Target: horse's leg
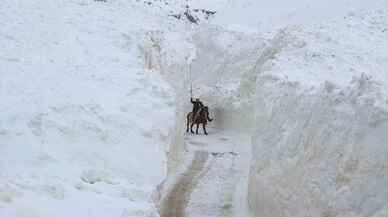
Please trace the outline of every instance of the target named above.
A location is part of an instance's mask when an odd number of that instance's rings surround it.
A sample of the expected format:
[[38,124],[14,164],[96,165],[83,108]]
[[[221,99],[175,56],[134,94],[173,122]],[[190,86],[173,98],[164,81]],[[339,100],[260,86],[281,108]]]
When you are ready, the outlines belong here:
[[188,134],[189,130],[189,118],[190,114],[188,114],[187,117],[187,129],[186,131]]
[[198,134],[199,124],[198,122],[196,125],[196,134]]
[[195,123],[193,122],[195,121],[193,121],[190,128],[192,134],[193,133],[194,135],[193,127]]
[[205,135],[209,135],[208,134],[206,131],[206,124],[204,123],[201,125],[203,126],[203,130]]

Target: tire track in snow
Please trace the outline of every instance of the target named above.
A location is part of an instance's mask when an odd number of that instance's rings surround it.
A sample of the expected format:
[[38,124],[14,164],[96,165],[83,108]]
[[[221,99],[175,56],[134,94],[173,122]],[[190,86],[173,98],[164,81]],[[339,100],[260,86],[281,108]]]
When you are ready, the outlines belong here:
[[173,187],[171,191],[163,202],[161,209],[161,217],[185,217],[185,210],[189,202],[191,194],[195,188],[201,176],[201,172],[203,171],[208,158],[208,153],[204,151],[195,151],[193,160],[191,164],[187,169],[185,173],[180,176],[177,182]]
[[162,202],[160,208],[160,217],[240,217],[243,210],[240,208],[244,201],[236,201],[236,197],[243,199],[247,196],[236,195],[247,182],[247,177],[249,169],[250,152],[249,139],[248,135],[227,131],[214,131],[208,136],[194,136],[190,135],[185,138],[185,153],[184,158],[188,159],[192,158],[190,165],[186,167],[185,172],[177,177],[175,183]]
[[246,197],[243,187],[247,185],[248,178],[250,154],[249,135],[231,131],[218,130],[214,130],[209,136],[190,136],[186,137],[187,147],[188,151],[205,151],[209,153],[209,162],[206,172],[202,173],[197,185],[190,196],[190,200],[186,207],[186,217],[236,217],[247,216],[247,208],[244,201]]

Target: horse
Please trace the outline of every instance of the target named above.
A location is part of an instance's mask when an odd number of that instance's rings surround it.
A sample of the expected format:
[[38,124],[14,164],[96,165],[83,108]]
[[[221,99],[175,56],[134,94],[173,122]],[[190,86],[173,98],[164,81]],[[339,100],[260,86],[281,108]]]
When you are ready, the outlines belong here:
[[189,132],[189,125],[191,122],[191,126],[190,129],[191,133],[195,133],[193,131],[193,127],[195,123],[197,125],[196,130],[196,134],[198,134],[199,123],[200,124],[202,124],[204,133],[205,135],[209,135],[208,134],[206,130],[206,126],[208,121],[211,122],[213,119],[210,118],[209,115],[208,107],[207,106],[203,106],[205,107],[200,108],[196,114],[195,113],[195,116],[193,112],[188,113],[187,116],[187,128],[186,132]]

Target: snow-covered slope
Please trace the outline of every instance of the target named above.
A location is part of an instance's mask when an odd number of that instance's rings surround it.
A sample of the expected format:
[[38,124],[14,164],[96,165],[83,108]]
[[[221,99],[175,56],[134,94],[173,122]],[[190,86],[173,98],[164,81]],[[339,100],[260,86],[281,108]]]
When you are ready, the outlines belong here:
[[[174,123],[174,92],[170,85],[163,79],[157,61],[157,54],[150,52],[156,45],[153,35],[179,40],[180,35],[174,37],[174,20],[143,4],[126,1],[114,1],[102,2],[81,0],[77,1],[19,1],[7,0],[1,2],[0,11],[0,121],[0,217],[89,216],[152,216],[157,214],[150,199],[151,193],[166,175],[166,146],[170,141],[169,132]],[[169,34],[166,26],[172,27]]]
[[219,24],[225,28],[246,32],[259,32],[263,33],[268,31],[270,32],[275,29],[282,28],[293,25],[299,25],[309,23],[313,23],[334,18],[335,17],[340,17],[349,12],[357,12],[361,10],[378,9],[383,9],[387,4],[387,0],[372,0],[368,1],[360,0],[327,0],[323,1],[309,0],[296,0],[292,1],[276,0],[267,1],[263,0],[250,0],[228,1],[216,1],[218,12],[216,17],[214,18],[213,23]]

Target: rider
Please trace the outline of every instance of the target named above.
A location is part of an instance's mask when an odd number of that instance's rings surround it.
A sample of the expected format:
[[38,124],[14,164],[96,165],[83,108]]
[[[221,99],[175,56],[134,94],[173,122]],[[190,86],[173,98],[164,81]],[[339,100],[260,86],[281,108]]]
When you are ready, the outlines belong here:
[[198,99],[200,98],[196,98],[194,102],[192,97],[190,100],[193,105],[193,109],[192,111],[195,116],[197,112],[203,107],[204,107],[203,103]]

